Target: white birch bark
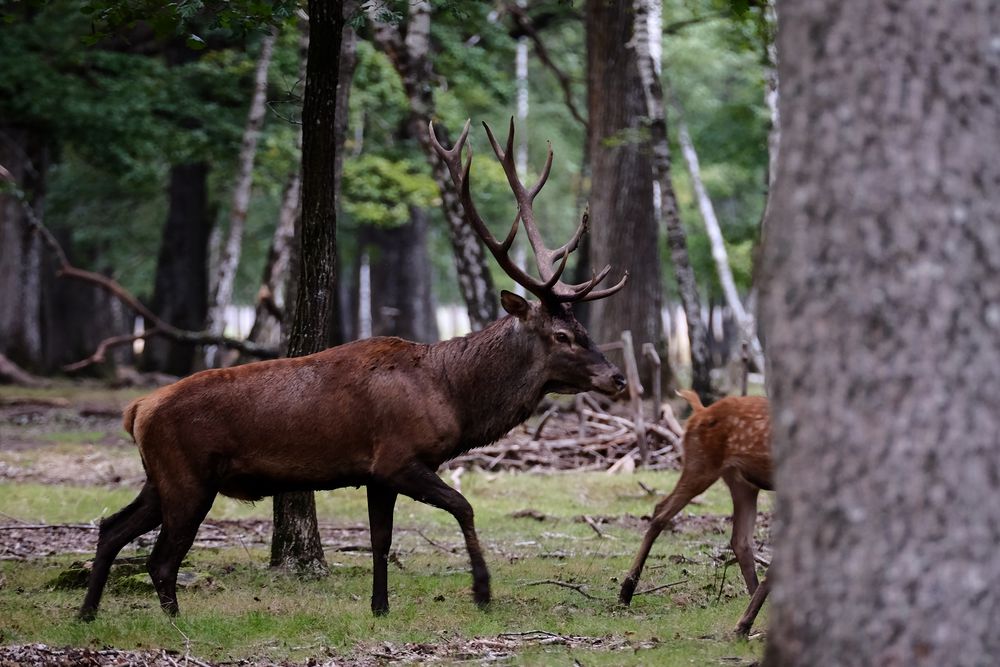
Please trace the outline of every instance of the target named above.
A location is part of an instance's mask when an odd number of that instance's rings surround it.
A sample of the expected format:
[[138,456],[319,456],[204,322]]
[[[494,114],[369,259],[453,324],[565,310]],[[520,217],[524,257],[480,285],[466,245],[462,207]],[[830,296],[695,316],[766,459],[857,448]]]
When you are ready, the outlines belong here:
[[[215,335],[222,335],[225,327],[225,310],[231,304],[236,272],[241,254],[242,241],[252,188],[254,159],[266,109],[267,78],[273,51],[276,33],[272,31],[264,36],[255,71],[254,88],[242,141],[238,164],[239,170],[234,188],[228,233],[220,255],[206,322],[206,330]],[[215,345],[205,350],[205,367],[212,367],[217,363],[218,349]]]
[[685,123],[679,109],[679,104],[675,101],[675,105],[678,109],[677,118],[678,138],[692,182],[699,209],[710,241],[712,254],[725,299],[741,332],[741,337],[750,343],[750,350],[758,369],[764,370],[764,359],[761,345],[757,337],[754,318],[743,305],[738,292],[729,263],[723,235],[713,205],[702,180],[698,156]]

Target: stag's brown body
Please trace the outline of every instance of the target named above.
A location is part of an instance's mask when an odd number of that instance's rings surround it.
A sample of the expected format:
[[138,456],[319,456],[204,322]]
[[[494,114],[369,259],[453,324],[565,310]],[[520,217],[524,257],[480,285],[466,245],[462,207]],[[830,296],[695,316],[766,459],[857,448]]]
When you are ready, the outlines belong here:
[[[147,565],[163,609],[177,614],[176,585],[177,571],[217,493],[253,501],[280,492],[367,486],[373,558],[372,612],[388,612],[387,563],[391,544],[393,509],[399,493],[448,511],[459,522],[470,558],[475,602],[485,605],[490,599],[489,574],[479,545],[470,504],[435,473],[440,464],[472,448],[488,444],[528,417],[546,393],[596,390],[610,395],[623,390],[625,378],[601,353],[571,311],[571,303],[609,296],[625,285],[625,277],[613,287],[595,291],[609,267],[584,284],[568,285],[558,279],[585,226],[586,218],[570,242],[552,251],[543,245],[530,208],[551,166],[551,151],[540,181],[529,191],[519,181],[512,159],[513,122],[505,153],[486,129],[517,199],[519,213],[504,244],[494,239],[477,213],[469,191],[469,163],[461,170],[460,152],[468,132],[468,123],[455,148],[447,152],[431,138],[460,188],[466,217],[507,272],[540,300],[533,303],[507,291],[500,296],[508,316],[477,333],[429,346],[392,338],[377,338],[351,343],[308,356],[255,363],[235,368],[204,371],[135,401],[125,410],[125,427],[137,442],[148,479],[134,502],[102,522],[87,594],[79,614],[85,619],[94,618],[114,558],[130,540],[163,525]],[[529,275],[506,255],[521,220],[537,257],[539,279]]]
[[354,342],[304,357],[266,361],[233,368],[203,371],[133,402],[125,412],[125,428],[136,438],[149,479],[158,489],[168,485],[182,493],[195,493],[207,483],[226,496],[255,501],[282,491],[331,489],[391,479],[413,463],[433,469],[469,449],[491,443],[529,416],[546,392],[555,385],[532,362],[539,357],[529,337],[517,335],[521,324],[511,315],[481,332],[431,346],[394,338],[377,338]]
[[679,511],[721,477],[729,488],[733,502],[733,529],[731,543],[749,592],[753,595],[758,587],[753,548],[753,540],[758,494],[761,489],[772,490],[773,471],[770,444],[770,416],[768,399],[761,397],[726,397],[705,408],[695,393],[682,390],[681,395],[692,405],[693,413],[686,425],[683,439],[684,463],[680,479],[672,492],[656,505],[648,528],[631,569],[623,581],[618,600],[625,605],[630,603],[646,560],[654,542]]

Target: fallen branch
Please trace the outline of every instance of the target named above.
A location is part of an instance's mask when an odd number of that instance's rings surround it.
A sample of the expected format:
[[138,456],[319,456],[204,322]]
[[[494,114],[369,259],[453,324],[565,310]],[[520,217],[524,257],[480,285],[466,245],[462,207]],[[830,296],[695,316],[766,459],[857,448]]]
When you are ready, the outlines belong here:
[[689,581],[689,579],[685,579],[653,587],[640,591],[634,593],[635,596],[650,594],[658,591],[676,586]]
[[541,580],[537,581],[522,584],[526,587],[541,585],[552,585],[567,588],[576,591],[588,599],[593,600],[600,600],[601,598],[592,595],[585,590],[585,586],[581,584],[575,584],[554,580]]
[[15,384],[31,387],[44,387],[48,384],[45,380],[29,373],[20,367],[2,354],[0,354],[0,383],[8,381]]
[[279,354],[277,349],[250,341],[232,338],[222,335],[215,335],[207,331],[192,331],[179,328],[163,320],[149,309],[136,297],[115,280],[102,274],[77,268],[70,263],[64,250],[52,233],[46,228],[20,190],[14,192],[24,209],[29,225],[56,258],[59,265],[56,271],[57,277],[75,279],[93,284],[106,291],[130,308],[152,326],[144,331],[133,336],[116,336],[106,339],[100,343],[96,352],[88,358],[67,366],[63,370],[77,370],[102,360],[107,348],[154,336],[165,336],[179,342],[203,345],[217,345],[236,350],[251,356],[261,358],[276,358]]

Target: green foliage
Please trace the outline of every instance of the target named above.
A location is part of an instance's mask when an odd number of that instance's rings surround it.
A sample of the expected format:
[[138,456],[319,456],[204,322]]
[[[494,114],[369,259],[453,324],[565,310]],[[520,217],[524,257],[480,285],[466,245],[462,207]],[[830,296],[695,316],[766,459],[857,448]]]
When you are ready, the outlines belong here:
[[430,207],[438,196],[435,183],[421,166],[406,159],[395,161],[375,155],[363,155],[345,163],[344,171],[343,192],[344,199],[343,210],[350,221],[357,225],[364,224],[387,227],[395,227],[405,224],[410,218],[409,207]]

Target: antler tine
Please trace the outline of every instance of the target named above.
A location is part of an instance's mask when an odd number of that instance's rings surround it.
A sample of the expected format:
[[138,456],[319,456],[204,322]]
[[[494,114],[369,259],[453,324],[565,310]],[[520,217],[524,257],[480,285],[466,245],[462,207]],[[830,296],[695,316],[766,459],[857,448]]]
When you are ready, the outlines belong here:
[[520,210],[515,214],[515,218],[512,224],[511,228],[502,244],[502,247],[505,252],[509,250],[512,245],[519,227],[520,215]]
[[588,232],[589,226],[589,204],[583,214],[580,223],[571,238],[563,245],[553,251],[551,259],[556,260],[574,251],[577,247],[584,233]]
[[553,160],[553,151],[551,141],[548,141],[548,149],[547,158],[541,174],[538,180],[528,193],[530,200],[533,201],[537,195],[544,186],[549,176]]
[[629,277],[628,271],[625,271],[624,275],[618,283],[611,287],[602,290],[594,291],[589,290],[573,298],[572,301],[591,301],[601,299],[614,294],[621,290],[625,285]]

